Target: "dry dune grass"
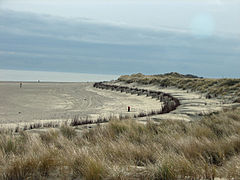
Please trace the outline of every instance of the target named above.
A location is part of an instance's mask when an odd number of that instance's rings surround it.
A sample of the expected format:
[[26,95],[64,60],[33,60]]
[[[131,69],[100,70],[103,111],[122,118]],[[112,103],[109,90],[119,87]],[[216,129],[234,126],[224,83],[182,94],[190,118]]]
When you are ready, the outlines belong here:
[[140,74],[126,75],[122,76],[117,80],[123,81],[129,83],[136,82],[142,84],[150,84],[159,85],[164,87],[168,87],[171,86],[183,89],[189,89],[194,91],[198,91],[202,93],[208,93],[216,95],[230,95],[240,97],[240,79],[218,79],[202,78],[198,78],[194,76],[190,75],[184,75],[177,73],[170,73],[162,75],[145,75],[138,73]]
[[174,121],[165,120],[157,124],[149,121],[146,125],[138,123],[134,120],[112,120],[106,125],[100,125],[84,133],[77,133],[73,127],[65,126],[39,134],[31,134],[26,131],[15,134],[5,132],[0,135],[0,169],[1,179],[91,179],[199,179],[212,179],[215,177],[233,178],[240,179],[240,110],[232,110],[215,115],[209,116],[197,121],[192,122]]

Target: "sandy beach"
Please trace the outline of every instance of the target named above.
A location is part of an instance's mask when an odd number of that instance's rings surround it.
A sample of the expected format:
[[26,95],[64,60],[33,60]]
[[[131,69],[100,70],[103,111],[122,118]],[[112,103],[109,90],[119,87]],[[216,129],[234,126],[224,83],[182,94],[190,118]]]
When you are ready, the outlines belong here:
[[[133,95],[129,94],[104,90],[93,88],[93,83],[24,83],[21,89],[18,82],[0,82],[0,125],[11,124],[26,123],[40,121],[62,121],[71,119],[75,116],[79,116],[84,118],[88,116],[89,118],[94,119],[101,117],[124,115],[133,115],[142,112],[147,112],[152,110],[156,110],[161,108],[162,103],[149,97]],[[131,112],[127,113],[127,106],[131,106]]]
[[[93,87],[93,83],[88,82],[82,83],[36,83],[24,82],[21,89],[18,82],[0,82],[0,127],[12,127],[17,125],[21,126],[25,124],[39,122],[51,122],[56,121],[61,123],[67,120],[71,120],[76,116],[84,120],[87,118],[93,120],[97,120],[99,117],[104,118],[104,117],[108,118],[113,116],[117,117],[122,116],[133,116],[143,112],[143,113],[147,113],[153,110],[157,111],[161,109],[163,104],[159,100],[144,96],[139,96],[132,94],[128,94],[115,91],[98,89]],[[142,89],[155,90],[168,93],[180,100],[181,104],[177,109],[169,113],[160,115],[156,115],[149,117],[138,118],[139,121],[144,123],[148,120],[151,119],[157,122],[164,119],[173,119],[190,121],[195,119],[197,115],[220,111],[226,107],[231,107],[233,104],[226,104],[220,99],[206,99],[204,95],[199,93],[191,92],[174,88],[162,88],[155,86],[145,86],[137,84],[130,84],[116,83],[116,82],[112,84],[134,87],[137,87]],[[131,108],[131,112],[126,111],[129,105]]]

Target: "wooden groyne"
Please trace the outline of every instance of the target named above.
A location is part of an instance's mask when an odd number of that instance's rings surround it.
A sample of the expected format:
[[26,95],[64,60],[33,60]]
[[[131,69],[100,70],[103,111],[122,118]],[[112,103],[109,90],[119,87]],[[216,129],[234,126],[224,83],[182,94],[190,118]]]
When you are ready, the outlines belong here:
[[168,113],[174,110],[180,105],[180,101],[176,98],[172,96],[171,95],[160,91],[146,90],[147,89],[132,88],[125,86],[121,86],[108,84],[101,82],[97,82],[99,83],[94,83],[93,87],[101,89],[116,91],[128,93],[133,94],[135,94],[139,96],[141,95],[145,95],[145,96],[154,98],[160,101],[161,102],[163,102],[163,106],[162,109],[157,112],[157,114],[163,114]]
[[[169,94],[163,92],[157,91],[148,90],[144,89],[132,88],[124,86],[121,86],[106,84],[102,82],[98,82],[100,83],[94,83],[93,87],[101,89],[116,91],[134,94],[139,95],[137,96],[143,95],[154,98],[158,100],[163,103],[163,104],[162,108],[156,111],[153,111],[144,113],[142,112],[134,116],[133,118],[144,117],[159,114],[163,114],[168,113],[176,109],[180,104],[179,100]],[[7,131],[11,131],[12,132],[17,133],[20,131],[43,128],[56,128],[61,126],[61,123],[57,122],[49,122],[43,123],[35,122],[37,123],[32,123],[26,124],[22,127],[19,126],[19,125],[14,128],[8,128]],[[87,119],[83,119],[80,117],[75,117],[68,123],[67,121],[63,123],[70,126],[75,126],[88,125],[106,123],[110,121],[112,117],[100,117],[99,116],[97,120],[93,120],[86,118]],[[127,119],[130,117],[128,116],[120,116],[119,119]],[[0,132],[4,130],[0,128]]]

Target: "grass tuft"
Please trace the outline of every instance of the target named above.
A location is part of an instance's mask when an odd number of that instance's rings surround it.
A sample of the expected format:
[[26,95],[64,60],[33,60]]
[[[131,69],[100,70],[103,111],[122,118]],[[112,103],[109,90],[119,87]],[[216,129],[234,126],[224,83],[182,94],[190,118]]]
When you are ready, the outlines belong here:
[[71,139],[75,137],[77,135],[75,129],[72,127],[64,125],[63,124],[60,128],[60,132],[61,132],[63,136],[69,139]]
[[22,131],[18,134],[10,132],[2,132],[0,135],[0,179],[74,179],[212,179],[219,177],[234,179],[240,179],[240,124],[239,109],[222,112],[208,116],[190,123],[184,121],[164,120],[159,122],[149,121],[145,124],[142,124],[133,119],[118,120],[114,119],[103,125],[96,126],[96,127],[78,134],[72,126],[62,125],[59,131],[55,131],[51,130],[37,135],[30,134]]

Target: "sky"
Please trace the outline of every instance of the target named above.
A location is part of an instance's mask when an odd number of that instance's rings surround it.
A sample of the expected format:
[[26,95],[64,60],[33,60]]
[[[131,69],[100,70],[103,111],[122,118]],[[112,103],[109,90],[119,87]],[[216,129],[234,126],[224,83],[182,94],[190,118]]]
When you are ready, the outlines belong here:
[[122,0],[51,0],[0,0],[0,69],[4,70],[27,71],[40,71],[115,75],[136,73],[140,72],[146,74],[157,74],[175,71],[186,74],[194,74],[206,77],[240,77],[239,69],[240,65],[240,0]]

